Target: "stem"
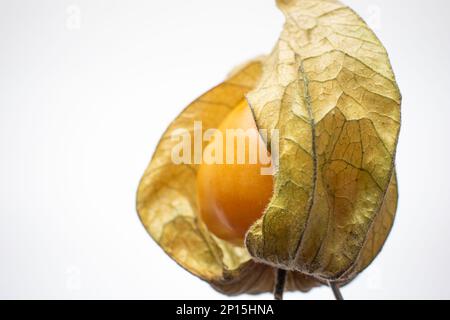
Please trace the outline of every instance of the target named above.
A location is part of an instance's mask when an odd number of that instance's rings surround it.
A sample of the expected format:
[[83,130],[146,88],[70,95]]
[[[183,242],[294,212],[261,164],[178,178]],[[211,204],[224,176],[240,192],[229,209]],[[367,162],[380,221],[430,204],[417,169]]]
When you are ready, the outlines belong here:
[[283,295],[285,287],[286,279],[287,275],[287,271],[282,269],[276,269],[276,274],[274,292],[274,299],[277,300],[283,300]]
[[335,282],[333,282],[329,281],[328,283],[332,290],[336,300],[344,300],[344,299],[340,291],[338,284]]

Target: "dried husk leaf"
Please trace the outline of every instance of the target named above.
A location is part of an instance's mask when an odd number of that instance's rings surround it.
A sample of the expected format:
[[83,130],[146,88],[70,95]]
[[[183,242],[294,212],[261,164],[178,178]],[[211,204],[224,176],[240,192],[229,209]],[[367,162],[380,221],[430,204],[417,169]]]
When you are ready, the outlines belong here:
[[[137,196],[137,208],[140,219],[151,236],[162,248],[169,255],[186,270],[208,282],[217,290],[226,294],[256,293],[272,291],[274,284],[274,271],[272,267],[254,262],[245,248],[234,246],[213,236],[198,217],[196,195],[196,178],[198,165],[174,164],[171,157],[172,150],[179,141],[171,139],[173,133],[178,129],[193,130],[194,121],[202,121],[203,131],[212,128],[217,128],[229,112],[242,101],[247,93],[255,87],[261,76],[261,61],[254,61],[244,66],[223,83],[203,95],[187,107],[169,127],[161,139],[152,159],[140,183]],[[316,280],[308,276],[293,271],[288,274],[287,289],[306,291],[319,284]]]
[[286,23],[279,41],[270,56],[264,61],[262,78],[257,87],[248,96],[258,127],[265,129],[278,129],[280,138],[278,170],[276,174],[274,195],[264,215],[248,232],[246,242],[249,251],[255,260],[281,268],[298,271],[324,281],[348,282],[369,265],[381,249],[392,226],[397,204],[397,186],[394,167],[395,152],[400,128],[400,110],[401,98],[386,51],[375,35],[358,15],[338,1],[328,0],[279,0],[278,4],[286,17]]
[[[397,205],[397,183],[394,166],[396,146],[400,127],[400,94],[385,50],[374,34],[354,12],[335,0],[279,0],[278,4],[286,16],[286,23],[279,41],[270,56],[252,62],[237,70],[223,83],[206,93],[187,107],[165,132],[143,177],[138,190],[137,209],[145,228],[162,249],[186,270],[208,282],[218,291],[231,295],[273,291],[276,267],[288,270],[286,289],[306,291],[326,281],[337,281],[342,285],[347,283],[370,264],[380,251],[392,227]],[[202,121],[203,131],[218,127],[227,114],[247,97],[259,129],[279,129],[279,164],[275,177],[274,195],[263,217],[254,224],[247,234],[246,248],[236,247],[213,236],[197,217],[196,178],[198,165],[177,165],[171,162],[171,151],[178,142],[171,139],[172,133],[181,127],[192,131],[194,121]]]

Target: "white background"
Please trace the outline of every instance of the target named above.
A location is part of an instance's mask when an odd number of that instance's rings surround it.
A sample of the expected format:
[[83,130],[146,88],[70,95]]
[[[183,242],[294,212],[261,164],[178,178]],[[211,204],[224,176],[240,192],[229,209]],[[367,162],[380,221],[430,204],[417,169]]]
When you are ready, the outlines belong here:
[[[224,298],[205,283],[187,273],[162,252],[146,233],[135,212],[135,193],[139,180],[164,129],[189,102],[222,80],[234,66],[261,54],[270,52],[281,30],[283,19],[273,0],[194,0],[162,1],[134,0],[36,1],[0,0],[0,298],[174,298],[209,299]],[[372,266],[342,291],[347,299],[450,298],[450,201],[449,104],[450,84],[449,2],[445,0],[417,1],[391,0],[345,1],[368,21],[387,48],[403,95],[403,123],[397,159],[400,188],[400,203],[395,227],[383,251]],[[328,288],[320,288],[307,294],[295,293],[286,295],[286,299],[328,299],[332,297]],[[270,294],[258,298],[271,299]]]

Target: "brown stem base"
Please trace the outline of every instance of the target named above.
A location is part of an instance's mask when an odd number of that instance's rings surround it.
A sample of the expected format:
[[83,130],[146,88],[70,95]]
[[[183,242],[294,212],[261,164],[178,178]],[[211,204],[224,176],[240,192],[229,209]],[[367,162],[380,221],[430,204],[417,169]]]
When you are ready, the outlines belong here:
[[277,269],[276,272],[275,282],[274,291],[274,299],[277,300],[283,300],[283,295],[285,287],[286,279],[287,275],[287,271],[282,269]]
[[329,281],[328,283],[332,290],[336,300],[344,300],[344,299],[340,291],[339,287],[336,282],[331,282]]

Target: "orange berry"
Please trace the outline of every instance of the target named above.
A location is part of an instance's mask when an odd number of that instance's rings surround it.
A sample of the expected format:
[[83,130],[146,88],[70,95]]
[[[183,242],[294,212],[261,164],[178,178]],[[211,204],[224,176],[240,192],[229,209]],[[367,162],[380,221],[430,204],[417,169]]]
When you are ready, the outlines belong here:
[[[251,111],[245,99],[241,104],[234,109],[224,120],[218,129],[218,133],[212,139],[222,139],[224,164],[207,164],[203,162],[200,166],[197,178],[197,191],[200,217],[212,233],[222,239],[237,245],[243,245],[245,235],[250,227],[263,213],[272,196],[273,188],[273,177],[269,175],[261,175],[261,168],[267,167],[271,164],[262,164],[259,155],[251,164],[250,157],[250,152],[258,152],[260,146],[265,153],[265,157],[270,159],[270,155],[258,131]],[[233,145],[227,148],[226,133],[228,129],[241,129],[246,130],[245,141],[245,160],[243,164],[237,162],[239,145],[235,136]],[[228,152],[234,152],[234,160],[232,164],[226,162]],[[255,145],[259,147],[254,150],[250,148]]]

